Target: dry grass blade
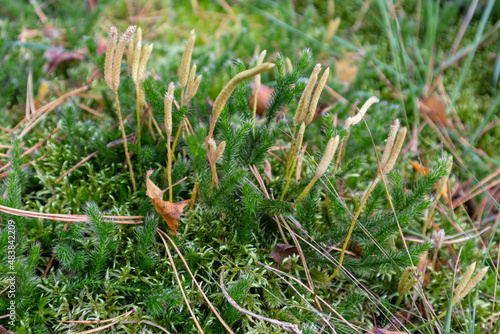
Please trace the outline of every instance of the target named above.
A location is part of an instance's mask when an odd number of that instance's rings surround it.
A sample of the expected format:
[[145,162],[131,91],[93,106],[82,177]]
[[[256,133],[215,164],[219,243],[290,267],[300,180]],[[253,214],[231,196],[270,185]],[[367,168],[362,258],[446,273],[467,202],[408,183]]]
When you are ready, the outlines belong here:
[[205,294],[196,280],[189,267],[181,253],[178,248],[173,241],[168,235],[168,234],[161,230],[159,230],[170,242],[176,251],[183,263],[186,269],[193,280],[198,289],[210,308],[214,313],[217,318],[226,329],[229,333],[234,334],[234,333],[224,320],[222,318],[217,311]]
[[[18,216],[41,219],[45,219],[49,220],[67,222],[89,222],[88,217],[85,215],[59,214],[54,214],[34,212],[18,209],[11,208],[6,206],[0,205],[0,212]],[[113,222],[119,224],[140,224],[143,222],[135,219],[143,219],[145,216],[118,216],[102,215],[106,222]]]
[[63,323],[69,323],[88,324],[98,324],[105,323],[113,321],[122,317],[125,317],[131,314],[136,310],[133,309],[129,311],[120,315],[109,319],[103,320],[86,321],[80,320],[70,320],[64,321],[58,320],[58,322]]
[[201,334],[205,334],[204,333],[194,313],[186,296],[185,292],[178,274],[177,269],[174,262],[167,243],[164,238],[161,232],[166,233],[157,228],[157,232],[160,236],[167,252],[173,270],[184,300],[188,309],[197,328]]
[[[259,262],[259,265],[273,272],[285,282],[289,285],[295,290],[292,285],[280,275],[283,275],[296,282],[302,287],[312,293],[310,289],[304,284],[299,280],[293,276],[286,273],[275,268],[267,266]],[[317,296],[318,299],[338,317],[338,319],[342,321],[356,332],[360,333],[362,332],[349,322],[323,299],[321,297]],[[313,308],[313,312],[317,313],[323,320],[325,320],[320,312],[314,309]],[[325,325],[327,324],[330,325],[328,321],[325,321]]]
[[227,301],[235,308],[241,313],[272,324],[280,327],[284,330],[290,333],[297,334],[302,334],[302,332],[297,325],[285,322],[279,321],[275,319],[268,318],[254,313],[241,307],[241,306],[236,303],[228,293],[224,285],[223,278],[224,271],[223,268],[220,272],[220,284],[222,292]]
[[97,328],[85,331],[76,333],[77,334],[85,334],[97,332],[110,327],[115,325],[119,323],[118,321],[111,323],[107,325],[102,326]]
[[[256,166],[254,164],[253,169],[251,165],[249,165],[250,170],[257,180],[263,192],[267,199],[270,199],[270,197],[264,182]],[[288,245],[289,243],[286,238],[278,218],[277,215],[273,215],[276,222],[282,238],[284,243]]]
[[47,115],[53,110],[64,102],[66,98],[77,94],[87,90],[91,88],[91,84],[87,84],[82,87],[76,89],[62,95],[57,99],[41,107],[33,113],[29,119],[25,118],[14,127],[11,131],[7,130],[11,134],[23,124],[28,123],[19,135],[18,138],[20,139],[25,135],[39,122]]
[[[295,235],[295,233],[290,227],[285,220],[281,214],[280,216],[281,220],[283,223],[285,227],[291,236],[298,251],[304,268],[310,289],[314,294],[314,286],[308,267],[306,259],[299,242],[298,241]],[[315,300],[318,307],[322,311],[321,306],[317,297],[318,296],[315,296]]]

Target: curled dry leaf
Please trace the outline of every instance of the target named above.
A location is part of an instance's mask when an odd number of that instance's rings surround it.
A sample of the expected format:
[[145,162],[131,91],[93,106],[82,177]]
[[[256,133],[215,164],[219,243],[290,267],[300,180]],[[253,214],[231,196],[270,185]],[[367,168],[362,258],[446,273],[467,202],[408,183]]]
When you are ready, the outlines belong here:
[[425,176],[428,174],[429,170],[429,168],[423,166],[418,162],[413,161],[409,160],[408,161],[415,170],[421,175]]
[[53,72],[60,64],[73,61],[80,61],[85,59],[85,56],[82,54],[86,51],[80,50],[76,52],[68,52],[61,49],[49,49],[44,52],[44,57],[47,61],[44,65],[44,70],[49,74]]
[[449,128],[451,127],[451,123],[446,114],[446,109],[444,104],[441,99],[438,95],[435,94],[422,100],[418,100],[421,111],[427,115],[436,125],[440,126],[444,126]]
[[[430,168],[422,166],[423,165],[418,162],[408,160],[408,161],[415,170],[421,175],[426,176],[428,173]],[[444,188],[441,194],[442,197],[446,199],[448,194],[447,195],[447,190],[448,189]],[[433,188],[437,190],[439,183]]]
[[299,254],[296,246],[285,244],[278,243],[270,254],[269,256],[276,262],[281,266],[283,262],[284,259],[291,256],[295,254]]
[[179,225],[179,220],[182,213],[185,207],[189,204],[191,200],[185,200],[178,203],[175,203],[163,200],[163,195],[166,190],[162,190],[158,187],[150,180],[150,176],[153,172],[153,170],[148,170],[146,178],[146,185],[147,189],[146,194],[152,201],[157,211],[163,218],[173,233],[177,236],[177,229]]

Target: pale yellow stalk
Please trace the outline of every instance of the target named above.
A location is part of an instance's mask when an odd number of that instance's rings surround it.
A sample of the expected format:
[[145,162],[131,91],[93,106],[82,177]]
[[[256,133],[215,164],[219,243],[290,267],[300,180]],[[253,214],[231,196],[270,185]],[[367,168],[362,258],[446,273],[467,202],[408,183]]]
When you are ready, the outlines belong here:
[[288,157],[288,161],[291,161],[291,166],[290,171],[286,170],[285,172],[286,182],[285,187],[282,193],[280,200],[283,200],[289,185],[297,160],[300,155],[300,151],[302,143],[305,130],[305,124],[306,123],[302,122],[299,132],[295,141],[293,150],[292,155]]
[[167,151],[167,176],[169,188],[169,201],[172,201],[173,197],[172,190],[171,169],[172,161],[172,157],[170,143],[170,139],[172,132],[172,105],[174,97],[173,92],[175,87],[173,83],[170,83],[168,91],[165,96],[164,105],[164,118],[165,126],[167,137],[166,141]]
[[107,44],[107,48],[105,62],[105,68],[104,75],[107,86],[113,91],[115,99],[120,128],[122,135],[127,165],[128,165],[131,176],[131,180],[134,192],[137,191],[133,169],[128,148],[126,134],[121,113],[121,108],[118,93],[118,89],[120,81],[120,71],[123,54],[125,47],[132,37],[136,28],[135,26],[129,26],[125,33],[123,33],[117,46],[116,43],[118,33],[116,27],[111,27],[109,34],[109,39]]
[[374,96],[371,96],[365,103],[356,115],[348,118],[345,122],[345,127],[348,128],[357,124],[361,121],[369,108],[372,105],[379,102],[379,99]]
[[239,73],[232,78],[221,91],[214,102],[213,107],[213,115],[207,140],[212,137],[216,122],[227,102],[232,93],[239,83],[256,75],[270,70],[274,68],[276,64],[269,63],[267,62],[253,68]]
[[[377,176],[365,193],[351,222],[350,228],[343,245],[339,260],[339,265],[329,278],[330,280],[334,278],[340,270],[348,243],[358,218],[369,197],[369,196],[383,176],[389,173],[393,168],[401,149],[405,139],[407,130],[406,128],[402,128],[398,137],[394,144],[394,140],[399,126],[399,122],[395,122],[392,126],[382,159],[386,161],[385,163],[381,165]],[[363,108],[368,104],[368,100],[360,111],[366,112],[369,106]],[[388,158],[384,158],[385,155]],[[362,115],[359,120],[361,120]]]

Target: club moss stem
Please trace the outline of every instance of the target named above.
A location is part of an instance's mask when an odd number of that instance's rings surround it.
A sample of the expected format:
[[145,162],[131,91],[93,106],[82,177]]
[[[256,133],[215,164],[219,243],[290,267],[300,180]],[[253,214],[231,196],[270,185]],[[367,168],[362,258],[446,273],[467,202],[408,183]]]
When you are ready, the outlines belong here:
[[167,175],[169,190],[169,201],[172,202],[172,196],[173,198],[172,191],[172,187],[171,172],[172,160],[170,144],[170,136],[167,136]]
[[212,177],[211,186],[211,190],[213,190],[215,182],[216,170],[216,165],[217,164],[213,163],[212,168]]
[[329,278],[330,281],[336,276],[342,266],[343,260],[347,246],[353,231],[355,225],[357,220],[371,193],[380,180],[382,176],[378,175],[377,176],[368,189],[365,194],[355,214],[351,223],[350,228],[347,235],[342,248],[341,254],[339,259],[339,263],[337,268],[334,272]]
[[137,141],[138,147],[140,150],[141,144],[141,116],[142,106],[140,96],[140,86],[136,85],[136,102],[137,108],[136,112],[137,122]]
[[306,187],[299,196],[294,203],[294,206],[296,206],[307,194],[319,178],[315,175]]
[[127,165],[128,165],[131,176],[132,185],[134,193],[137,189],[136,188],[136,184],[133,169],[128,150],[128,147],[126,135],[121,112],[121,108],[117,90],[114,90],[114,94],[117,108],[117,112],[119,120],[120,128],[121,129],[124,146],[125,153]]
[[175,152],[176,145],[180,135],[183,124],[183,122],[181,122],[178,127],[172,146],[172,150],[171,154],[173,159],[176,159],[173,156]]

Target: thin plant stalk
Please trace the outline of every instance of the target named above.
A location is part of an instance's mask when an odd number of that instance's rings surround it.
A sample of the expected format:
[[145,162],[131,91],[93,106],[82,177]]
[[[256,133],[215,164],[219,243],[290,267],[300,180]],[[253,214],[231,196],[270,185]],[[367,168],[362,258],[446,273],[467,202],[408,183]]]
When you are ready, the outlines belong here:
[[215,182],[216,170],[216,163],[212,163],[212,175],[211,186],[211,190],[213,190]]
[[200,333],[204,333],[191,307],[184,290],[176,268],[175,263],[172,257],[170,250],[166,241],[160,232],[159,233],[160,229],[157,229],[157,232],[162,240],[168,255],[169,259],[170,262],[174,271],[175,276],[183,297],[183,298],[196,326]]
[[[298,159],[300,155],[300,151],[302,144],[306,124],[303,122],[301,126],[298,134],[294,141],[293,149],[290,150],[290,154],[288,158],[287,165],[290,161],[291,163],[290,171],[285,173],[286,179],[286,183],[285,187],[281,196],[281,200],[283,200],[289,185],[292,176]],[[294,134],[295,132],[295,126],[294,128]]]
[[172,157],[170,143],[170,135],[168,135],[167,138],[167,145],[166,143],[167,149],[167,176],[169,188],[169,201],[171,202],[173,197],[172,190],[172,184],[171,173],[172,161]]
[[294,126],[291,140],[290,149],[286,164],[285,173],[285,177],[286,175],[287,177],[290,166],[291,161],[293,154],[295,141],[296,127],[297,126]]
[[[334,272],[329,278],[331,280],[336,276],[342,266],[343,260],[347,246],[358,218],[369,196],[375,187],[385,174],[386,176],[392,169],[398,157],[405,139],[407,131],[407,128],[402,128],[397,136],[400,125],[399,121],[396,119],[391,127],[384,152],[380,160],[379,173],[369,188],[366,192],[352,221],[347,235],[343,245],[337,269]],[[363,112],[359,113],[363,116]]]
[[121,112],[121,108],[117,90],[115,90],[114,93],[117,108],[117,112],[119,119],[120,129],[121,129],[124,146],[125,153],[127,165],[128,165],[131,176],[131,179],[134,193],[137,190],[136,185],[135,178],[128,148],[127,140]]
[[196,286],[207,303],[217,318],[226,329],[229,333],[234,334],[234,333],[217,311],[213,305],[207,297],[196,280],[189,267],[184,257],[178,248],[175,243],[168,235],[168,234],[163,231],[159,229],[159,230],[168,240],[171,243],[188,272]]
[[[180,123],[177,130],[176,134],[174,138],[172,146],[172,150],[171,155],[174,156],[176,145],[180,135],[182,127],[184,122],[180,122]],[[175,160],[175,157],[171,157],[174,158]]]
[[344,243],[342,249],[341,254],[339,259],[339,263],[337,268],[334,272],[329,278],[331,280],[336,276],[339,271],[341,267],[347,246],[353,231],[354,227],[359,216],[361,212],[364,207],[369,196],[376,186],[380,180],[382,176],[378,175],[377,176],[368,189],[365,194],[354,216]]
[[136,109],[137,127],[137,142],[139,150],[141,146],[141,117],[142,105],[140,97],[139,99],[140,93],[140,86],[137,86],[136,84],[136,105],[137,111]]

